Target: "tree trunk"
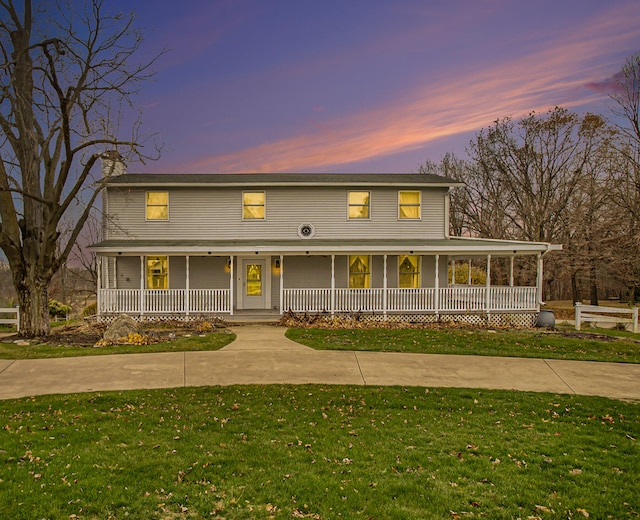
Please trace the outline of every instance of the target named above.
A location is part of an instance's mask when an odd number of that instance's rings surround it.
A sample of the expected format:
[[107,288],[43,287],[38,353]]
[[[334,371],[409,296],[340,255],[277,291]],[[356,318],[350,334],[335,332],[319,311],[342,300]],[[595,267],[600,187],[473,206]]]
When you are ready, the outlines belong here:
[[20,308],[20,334],[29,337],[38,337],[47,335],[50,331],[48,295],[48,282],[39,278],[32,280],[23,279],[17,286],[18,303]]
[[597,271],[596,266],[592,264],[590,270],[590,281],[591,301],[591,305],[599,305],[598,295],[597,280]]
[[572,298],[574,303],[577,302],[581,302],[580,292],[579,292],[577,280],[577,272],[573,271],[571,274],[571,282]]

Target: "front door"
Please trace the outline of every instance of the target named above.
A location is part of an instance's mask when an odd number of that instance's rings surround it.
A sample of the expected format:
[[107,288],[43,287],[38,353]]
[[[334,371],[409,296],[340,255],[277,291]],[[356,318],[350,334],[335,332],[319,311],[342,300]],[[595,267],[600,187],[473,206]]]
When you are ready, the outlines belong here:
[[243,309],[265,309],[265,305],[267,288],[267,277],[269,274],[267,271],[267,263],[265,259],[245,259],[242,261],[243,293]]

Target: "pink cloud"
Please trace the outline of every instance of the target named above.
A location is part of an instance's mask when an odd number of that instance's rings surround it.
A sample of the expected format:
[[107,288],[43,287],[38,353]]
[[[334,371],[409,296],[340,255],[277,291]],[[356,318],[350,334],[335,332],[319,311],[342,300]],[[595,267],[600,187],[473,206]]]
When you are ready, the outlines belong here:
[[595,91],[599,93],[605,94],[609,94],[620,90],[620,83],[623,78],[622,72],[618,72],[612,76],[599,80],[590,82],[585,85],[586,87]]
[[569,108],[580,106],[604,98],[607,82],[597,78],[607,77],[612,66],[619,66],[608,49],[628,47],[637,40],[638,31],[634,16],[615,10],[606,20],[601,18],[572,32],[568,32],[549,42],[546,47],[489,68],[479,68],[464,75],[441,76],[436,80],[411,91],[405,98],[381,108],[329,120],[300,135],[273,141],[254,147],[227,154],[204,158],[188,165],[188,170],[232,172],[247,171],[302,171],[352,163],[417,149],[436,139],[477,130],[504,116],[518,117],[531,111],[541,112],[559,104]]

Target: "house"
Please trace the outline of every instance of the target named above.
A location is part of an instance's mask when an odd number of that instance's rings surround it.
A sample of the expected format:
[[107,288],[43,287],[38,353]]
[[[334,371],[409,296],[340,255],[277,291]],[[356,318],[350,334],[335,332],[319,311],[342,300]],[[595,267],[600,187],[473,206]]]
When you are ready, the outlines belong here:
[[[102,166],[110,173],[103,196],[104,220],[103,240],[92,246],[99,261],[98,314],[103,318],[123,313],[144,318],[172,316],[233,315],[250,309],[300,313],[358,313],[376,320],[409,319],[420,321],[463,320],[533,324],[541,302],[542,256],[553,248],[547,243],[488,240],[449,236],[449,192],[461,183],[444,177],[418,174],[131,174],[107,158]],[[472,262],[481,263],[487,273],[485,285],[455,284],[455,268]],[[515,286],[514,261],[524,255],[536,261],[537,275],[528,285]],[[491,266],[497,257],[510,267],[502,285],[492,285]]]

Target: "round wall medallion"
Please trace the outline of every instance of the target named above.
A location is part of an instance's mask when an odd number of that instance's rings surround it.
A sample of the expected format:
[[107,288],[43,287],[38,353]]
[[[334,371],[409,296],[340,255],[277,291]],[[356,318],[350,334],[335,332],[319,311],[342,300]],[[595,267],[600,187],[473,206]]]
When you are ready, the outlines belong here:
[[305,223],[300,225],[298,228],[298,235],[302,238],[312,238],[315,233],[315,229],[313,225],[311,224]]

